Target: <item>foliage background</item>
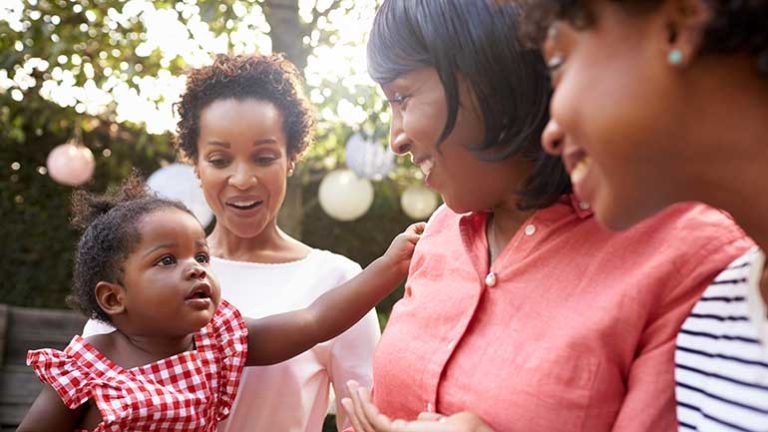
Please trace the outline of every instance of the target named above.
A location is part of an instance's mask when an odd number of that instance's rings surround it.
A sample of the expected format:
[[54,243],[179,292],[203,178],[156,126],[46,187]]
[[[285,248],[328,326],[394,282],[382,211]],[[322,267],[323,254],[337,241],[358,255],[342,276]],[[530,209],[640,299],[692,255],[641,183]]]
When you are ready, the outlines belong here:
[[[47,153],[81,129],[84,143],[94,152],[97,161],[95,178],[84,187],[99,192],[119,183],[134,166],[147,175],[177,158],[172,147],[173,132],[137,118],[142,109],[161,111],[173,103],[162,91],[163,86],[181,86],[184,69],[206,63],[215,52],[283,52],[306,73],[308,94],[317,108],[319,123],[317,144],[307,153],[290,186],[280,225],[312,246],[344,254],[364,266],[385,250],[391,239],[411,221],[400,211],[399,194],[414,176],[412,168],[401,163],[389,177],[375,183],[375,200],[368,214],[353,222],[338,222],[325,215],[317,203],[317,187],[325,172],[344,165],[343,145],[352,133],[361,132],[383,142],[387,135],[387,107],[371,81],[361,77],[359,60],[328,73],[326,56],[343,51],[359,57],[367,28],[352,36],[342,31],[351,22],[366,26],[378,1],[322,0],[185,0],[180,2],[159,0],[3,0],[0,13],[0,234],[7,244],[7,255],[0,263],[0,304],[63,308],[71,279],[73,249],[78,234],[68,225],[70,188],[53,182],[44,170]],[[379,306],[382,325],[399,291]],[[169,48],[155,41],[159,37],[179,37],[176,45]],[[126,109],[120,98],[133,100],[134,110]],[[153,14],[165,17],[164,28]]]

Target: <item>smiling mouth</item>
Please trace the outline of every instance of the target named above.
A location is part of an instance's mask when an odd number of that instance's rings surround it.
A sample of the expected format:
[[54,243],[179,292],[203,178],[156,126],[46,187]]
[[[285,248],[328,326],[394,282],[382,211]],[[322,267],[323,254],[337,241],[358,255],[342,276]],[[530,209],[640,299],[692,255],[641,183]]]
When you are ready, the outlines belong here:
[[263,203],[263,201],[249,201],[245,202],[230,202],[226,203],[227,206],[239,210],[249,210],[253,209],[257,207]]
[[584,156],[577,161],[573,166],[570,173],[571,181],[573,184],[581,182],[587,174],[589,170],[592,160],[590,156]]

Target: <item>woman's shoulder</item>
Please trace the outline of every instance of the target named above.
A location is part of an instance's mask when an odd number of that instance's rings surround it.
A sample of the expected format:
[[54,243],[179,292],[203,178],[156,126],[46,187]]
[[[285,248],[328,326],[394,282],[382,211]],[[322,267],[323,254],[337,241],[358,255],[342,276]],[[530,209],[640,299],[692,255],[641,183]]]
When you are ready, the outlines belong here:
[[306,265],[317,266],[333,272],[340,272],[347,273],[351,272],[355,273],[361,270],[360,264],[345,256],[328,250],[320,249],[313,249],[308,258]]
[[656,215],[637,225],[638,231],[673,231],[679,235],[694,238],[722,238],[724,234],[729,238],[739,238],[747,236],[727,212],[703,204],[693,203],[682,203],[669,207]]

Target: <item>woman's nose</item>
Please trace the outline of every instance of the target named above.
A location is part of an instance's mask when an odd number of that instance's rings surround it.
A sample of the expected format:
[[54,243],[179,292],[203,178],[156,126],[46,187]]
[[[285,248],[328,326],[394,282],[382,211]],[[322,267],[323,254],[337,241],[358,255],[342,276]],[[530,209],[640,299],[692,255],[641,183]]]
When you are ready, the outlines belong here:
[[400,113],[393,111],[390,127],[390,147],[395,154],[402,155],[409,153],[412,146],[411,141],[405,132],[402,126],[402,117]]
[[242,190],[246,190],[251,187],[255,185],[258,181],[255,175],[248,170],[243,168],[236,167],[234,172],[232,174],[228,179],[228,183],[232,186]]
[[551,118],[541,135],[542,146],[546,152],[556,156],[561,156],[563,149],[563,143],[565,136],[564,132],[557,122]]

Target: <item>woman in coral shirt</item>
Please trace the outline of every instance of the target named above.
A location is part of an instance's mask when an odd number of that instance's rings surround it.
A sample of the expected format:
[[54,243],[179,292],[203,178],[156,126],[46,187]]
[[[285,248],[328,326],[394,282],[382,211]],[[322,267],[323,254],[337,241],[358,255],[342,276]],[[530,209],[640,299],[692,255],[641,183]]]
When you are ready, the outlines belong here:
[[[752,245],[726,214],[692,203],[673,207],[622,233],[609,232],[596,222],[588,205],[572,192],[561,162],[543,153],[538,140],[548,118],[549,80],[541,52],[521,45],[516,36],[520,7],[481,0],[448,0],[442,1],[386,0],[377,14],[369,43],[369,70],[392,104],[391,147],[398,154],[409,154],[424,174],[426,184],[440,193],[446,204],[433,215],[415,253],[403,299],[396,304],[374,358],[374,388],[370,405],[364,388],[354,388],[353,399],[344,401],[357,431],[412,430],[582,431],[667,431],[675,428],[674,365],[675,338],[682,322],[713,277]],[[413,422],[392,423],[391,417]]]

